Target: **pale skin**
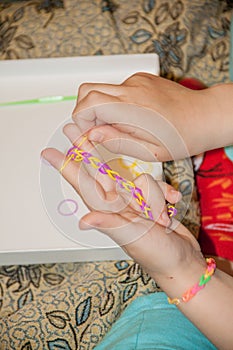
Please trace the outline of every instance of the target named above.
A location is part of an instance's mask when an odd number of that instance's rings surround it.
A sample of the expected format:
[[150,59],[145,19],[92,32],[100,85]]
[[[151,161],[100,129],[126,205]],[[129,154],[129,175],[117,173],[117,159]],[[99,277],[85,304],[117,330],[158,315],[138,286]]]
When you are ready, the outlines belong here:
[[[73,119],[83,133],[88,132],[89,141],[100,142],[113,153],[126,154],[147,161],[165,161],[173,159],[180,159],[199,154],[205,151],[233,144],[232,102],[233,83],[225,84],[220,84],[204,90],[191,90],[166,79],[146,73],[137,73],[118,85],[106,84],[84,83],[79,87],[77,104],[73,112]],[[215,257],[219,267],[229,274],[233,276],[233,262],[219,257]],[[144,108],[144,115],[142,119],[140,110],[137,116],[136,108],[127,109],[129,103]],[[161,124],[158,115],[163,117],[166,122]],[[162,140],[157,137],[166,131],[163,135]],[[154,112],[148,114],[148,109]],[[138,147],[139,143],[143,147]]]
[[[200,90],[191,90],[171,81],[147,73],[137,73],[118,85],[84,83],[79,87],[77,104],[73,112],[73,119],[83,133],[89,131],[89,139],[98,142],[103,142],[113,152],[131,155],[145,160],[146,152],[138,153],[133,144],[129,145],[128,140],[138,141],[147,147],[148,152],[152,155],[150,160],[154,160],[153,154],[161,161],[184,158],[188,154],[192,156],[214,148],[230,145],[233,141],[232,132],[232,102],[233,84],[226,84],[218,85],[208,89]],[[156,118],[157,114],[162,116],[165,120],[173,126],[184,141],[187,148],[172,157],[166,147],[169,143],[170,134],[164,134],[163,145],[158,139],[159,134],[157,123],[161,121]],[[145,108],[144,113],[147,109],[155,112],[148,115],[151,120],[145,120],[145,116],[136,118],[134,114],[129,114],[127,108],[129,104]],[[118,107],[116,103],[123,105]]]
[[[115,241],[153,277],[170,298],[181,297],[183,293],[198,281],[205,270],[206,264],[197,242],[189,231],[173,218],[171,222],[166,214],[165,199],[171,203],[176,203],[182,196],[170,186],[164,183],[154,181],[150,176],[146,175],[141,176],[134,181],[141,188],[146,199],[152,210],[154,222],[144,218],[136,204],[117,189],[114,183],[104,175],[94,173],[88,166],[84,168],[79,163],[71,162],[64,169],[62,173],[65,178],[81,196],[91,211],[80,220],[79,227],[83,230],[95,228],[108,235]],[[195,154],[207,149],[232,144],[232,134],[230,98],[224,104],[221,98],[232,95],[233,91],[233,85],[229,83],[229,90],[222,86],[224,93],[217,91],[217,87],[212,89],[203,90],[203,94],[186,89],[174,83],[149,75],[139,74],[121,85],[87,84],[83,85],[79,92],[79,99],[74,113],[78,126],[68,124],[63,131],[73,144],[78,144],[80,135],[87,133],[89,140],[93,140],[93,134],[97,129],[101,132],[102,142],[110,138],[121,138],[120,146],[115,142],[116,152],[133,155],[135,146],[130,150],[125,146],[130,146],[131,142],[124,144],[124,139],[135,138],[137,143],[141,142],[147,147],[152,161],[155,154],[158,160],[167,160],[171,155],[159,141],[156,135],[133,130],[133,115],[130,128],[119,119],[116,123],[108,119],[110,114],[105,115],[103,109],[99,110],[94,106],[104,103],[109,104],[119,102],[135,103],[154,109],[175,125],[187,145],[188,153]],[[231,321],[233,312],[233,278],[221,270],[217,269],[210,282],[191,300],[187,303],[182,303],[177,307],[220,349],[227,350],[232,348],[233,340],[233,326]],[[46,149],[41,155],[59,170],[64,162],[64,155],[56,149]],[[224,138],[224,144],[220,142],[221,137],[214,129],[214,123],[218,124],[218,112],[223,107],[222,115],[226,115],[226,121],[221,121],[222,132],[226,134]],[[211,140],[203,136],[208,134],[203,123],[199,118],[200,110],[205,112],[205,119],[211,121],[210,130],[214,132],[215,138]],[[189,118],[193,118],[193,124],[200,127],[194,138],[189,140],[190,130]],[[81,148],[95,153],[92,142],[86,140]],[[111,150],[114,151],[114,143],[107,143]],[[198,147],[194,141],[196,136],[199,140]],[[96,191],[90,191],[89,188],[96,188]],[[209,107],[207,102],[208,98],[211,103]],[[99,120],[98,111],[102,112]],[[190,114],[186,116],[187,108]],[[158,83],[160,88],[155,89]],[[219,93],[220,97],[216,103]]]

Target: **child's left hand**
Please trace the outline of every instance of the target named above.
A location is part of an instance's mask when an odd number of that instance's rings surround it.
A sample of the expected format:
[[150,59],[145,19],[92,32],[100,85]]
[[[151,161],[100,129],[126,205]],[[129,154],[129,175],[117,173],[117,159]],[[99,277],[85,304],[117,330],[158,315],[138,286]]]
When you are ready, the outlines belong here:
[[[106,234],[110,237],[126,251],[126,253],[143,266],[152,277],[157,275],[164,276],[175,274],[184,267],[186,269],[187,260],[192,267],[192,261],[195,261],[198,256],[202,264],[202,257],[199,246],[196,240],[188,230],[174,219],[170,220],[168,216],[165,200],[173,204],[177,202],[181,197],[180,193],[175,190],[169,185],[163,182],[157,182],[149,175],[141,175],[134,181],[135,185],[141,189],[148,205],[151,209],[154,220],[146,219],[135,199],[123,190],[118,188],[116,182],[92,167],[81,162],[76,162],[71,160],[63,169],[62,174],[67,181],[71,184],[91,211],[80,220],[79,225],[80,229],[84,230],[89,229],[96,229]],[[64,162],[64,155],[56,149],[45,149],[41,155],[57,169],[60,170]],[[76,147],[80,142],[78,129],[68,124],[64,127],[64,132]],[[81,147],[99,158],[101,158],[90,142],[86,140]],[[170,233],[167,233],[169,225]]]

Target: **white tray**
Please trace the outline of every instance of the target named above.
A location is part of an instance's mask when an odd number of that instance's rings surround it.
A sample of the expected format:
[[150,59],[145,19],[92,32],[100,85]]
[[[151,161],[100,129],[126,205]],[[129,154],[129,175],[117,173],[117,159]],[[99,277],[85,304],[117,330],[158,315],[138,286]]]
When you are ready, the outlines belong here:
[[[69,101],[49,104],[40,104],[5,107],[0,107],[1,126],[0,130],[1,188],[0,215],[1,220],[0,243],[0,265],[78,261],[124,259],[128,257],[112,240],[96,231],[84,232],[78,232],[78,219],[85,209],[78,195],[71,189],[54,169],[40,159],[40,152],[48,145],[55,146],[64,152],[70,145],[61,131],[62,125],[68,121],[74,106],[75,101]],[[0,62],[0,102],[60,95],[76,95],[80,83],[88,81],[118,83],[137,71],[143,71],[158,74],[159,70],[158,56],[154,54],[145,54],[141,55],[125,55],[70,58],[38,59]],[[59,215],[58,208],[65,214],[75,209],[78,204],[78,211],[73,215]],[[161,175],[161,164],[157,164],[155,169],[157,175]],[[62,201],[67,198],[72,200],[62,205]]]

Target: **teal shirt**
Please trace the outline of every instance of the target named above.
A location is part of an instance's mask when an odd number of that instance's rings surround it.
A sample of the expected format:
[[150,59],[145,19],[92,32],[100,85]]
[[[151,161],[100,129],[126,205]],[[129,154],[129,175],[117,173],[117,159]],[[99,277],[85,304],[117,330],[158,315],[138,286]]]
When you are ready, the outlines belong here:
[[120,317],[113,325],[111,329],[100,344],[95,347],[95,350],[195,350],[199,349],[204,350],[211,350],[218,349],[184,316],[177,307],[168,303],[166,295],[162,291],[137,298],[126,308]]

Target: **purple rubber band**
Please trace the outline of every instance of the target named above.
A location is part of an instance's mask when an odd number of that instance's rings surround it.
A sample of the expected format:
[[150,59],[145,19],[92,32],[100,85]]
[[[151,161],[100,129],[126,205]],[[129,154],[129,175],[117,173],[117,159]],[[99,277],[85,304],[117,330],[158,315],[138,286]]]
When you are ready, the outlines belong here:
[[110,168],[106,163],[102,163],[102,165],[100,162],[99,170],[98,168],[99,172],[101,172],[103,174],[107,174],[107,171],[104,169],[110,170]]
[[[66,199],[62,200],[59,204],[57,208],[59,214],[63,216],[70,216],[75,214],[78,210],[78,204],[75,200],[71,199]],[[61,207],[66,203],[70,203],[74,204],[74,210],[72,212],[68,212],[66,213],[61,210]]]

